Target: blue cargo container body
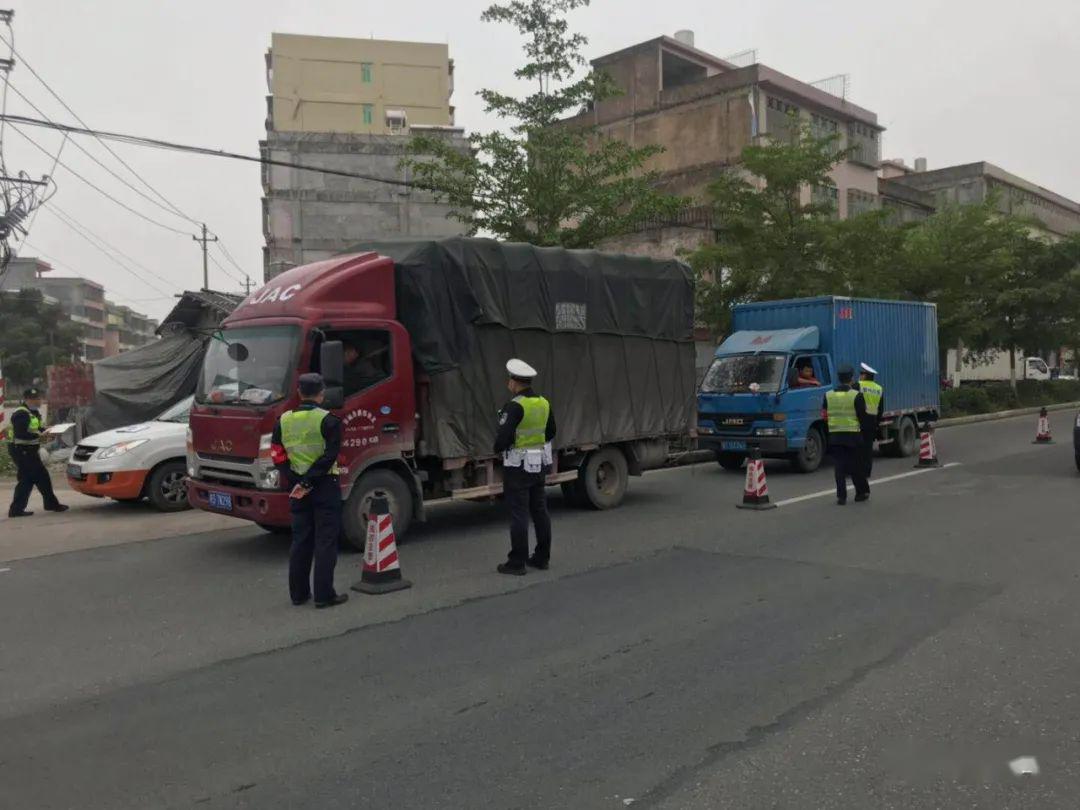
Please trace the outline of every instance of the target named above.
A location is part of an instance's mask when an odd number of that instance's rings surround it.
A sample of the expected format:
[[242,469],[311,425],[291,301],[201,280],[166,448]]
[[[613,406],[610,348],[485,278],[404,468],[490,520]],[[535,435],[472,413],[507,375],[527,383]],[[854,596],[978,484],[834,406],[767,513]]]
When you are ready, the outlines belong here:
[[[790,457],[801,470],[814,470],[820,463],[828,433],[819,413],[826,392],[836,387],[836,368],[866,363],[878,371],[877,380],[884,388],[884,415],[879,440],[896,455],[909,455],[917,449],[917,424],[938,419],[940,386],[936,307],[928,303],[833,297],[821,297],[739,305],[733,309],[733,332],[716,351],[716,359],[699,392],[699,436],[702,446],[715,450],[723,466],[736,468],[750,448],[759,448],[766,457]],[[796,365],[811,364],[817,385],[796,385]],[[728,368],[736,365],[748,379],[756,374],[759,385],[750,390]]]

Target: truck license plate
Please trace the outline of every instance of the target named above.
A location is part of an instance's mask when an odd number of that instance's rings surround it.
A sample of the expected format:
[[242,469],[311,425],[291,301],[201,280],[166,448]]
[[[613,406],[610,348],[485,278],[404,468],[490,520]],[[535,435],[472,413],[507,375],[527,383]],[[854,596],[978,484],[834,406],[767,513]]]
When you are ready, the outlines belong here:
[[734,440],[732,441],[726,440],[721,443],[722,450],[739,451],[744,451],[747,449],[747,445],[746,441],[740,440]]
[[212,491],[209,494],[209,503],[212,508],[219,509],[225,511],[232,511],[232,498],[230,494]]

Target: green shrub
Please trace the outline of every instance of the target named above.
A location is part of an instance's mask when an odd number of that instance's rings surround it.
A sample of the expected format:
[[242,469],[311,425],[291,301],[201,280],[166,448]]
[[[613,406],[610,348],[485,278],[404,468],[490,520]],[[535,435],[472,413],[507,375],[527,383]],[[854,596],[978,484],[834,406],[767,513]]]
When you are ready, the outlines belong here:
[[960,387],[943,391],[941,397],[941,412],[944,417],[961,416],[989,412],[993,410],[992,400],[988,393],[983,387],[962,386]]
[[941,411],[943,417],[949,417],[989,413],[1024,407],[1030,407],[1080,401],[1080,380],[1061,380],[1043,381],[1023,380],[1017,382],[1017,392],[1013,392],[1008,382],[992,382],[979,385],[969,385],[943,391],[941,397]]

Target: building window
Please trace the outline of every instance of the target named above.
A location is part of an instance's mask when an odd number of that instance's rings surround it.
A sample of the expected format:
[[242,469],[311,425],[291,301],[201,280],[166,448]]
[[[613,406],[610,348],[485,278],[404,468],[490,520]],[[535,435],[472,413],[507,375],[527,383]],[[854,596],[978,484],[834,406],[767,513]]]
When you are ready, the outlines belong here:
[[364,125],[371,125],[373,122],[373,104],[362,104],[362,120]]
[[818,185],[813,187],[811,201],[813,205],[828,209],[834,217],[838,216],[838,188],[834,185]]
[[815,113],[811,115],[811,125],[813,137],[818,138],[823,138],[838,135],[839,131],[839,126],[838,122]]
[[798,107],[775,97],[769,96],[767,100],[765,130],[767,134],[781,140],[792,140],[798,129],[798,119],[800,111]]
[[361,65],[361,78],[363,83],[368,84],[372,83],[373,69],[373,63],[363,62]]
[[869,211],[874,210],[878,207],[878,200],[877,195],[857,189],[852,188],[847,190],[847,217],[850,218]]
[[848,146],[850,150],[850,160],[876,169],[880,162],[880,148],[877,129],[859,122],[850,122],[848,126]]

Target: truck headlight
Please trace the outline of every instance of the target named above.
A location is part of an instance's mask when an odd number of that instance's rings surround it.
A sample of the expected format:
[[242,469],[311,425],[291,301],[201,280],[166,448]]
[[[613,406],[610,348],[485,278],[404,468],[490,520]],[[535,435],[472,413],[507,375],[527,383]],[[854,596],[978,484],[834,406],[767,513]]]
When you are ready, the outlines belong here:
[[117,443],[100,451],[97,456],[97,460],[107,460],[124,454],[146,443],[148,439],[137,439],[129,441]]
[[259,469],[257,481],[258,488],[265,489],[270,489],[277,490],[280,486],[280,478],[279,471],[273,468],[269,469]]

